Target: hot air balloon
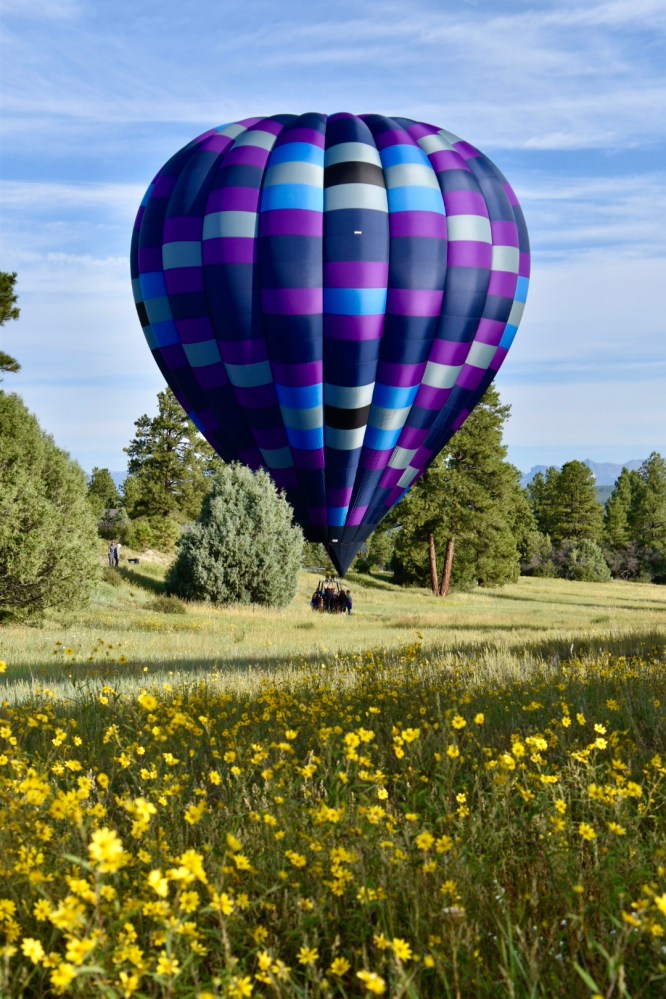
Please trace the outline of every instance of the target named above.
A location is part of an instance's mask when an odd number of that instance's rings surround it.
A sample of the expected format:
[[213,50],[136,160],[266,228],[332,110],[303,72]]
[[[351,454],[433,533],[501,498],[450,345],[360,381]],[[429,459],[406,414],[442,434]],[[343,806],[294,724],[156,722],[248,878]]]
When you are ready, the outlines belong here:
[[131,267],[136,307],[149,345],[162,374],[190,418],[224,460],[265,468],[287,497],[307,539],[324,544],[341,575],[369,535],[422,474],[479,401],[504,360],[522,316],[529,278],[529,243],[523,215],[510,185],[490,160],[471,145],[443,129],[408,119],[368,115],[310,113],[245,119],[207,131],[175,154],[154,178],[139,209],[132,240]]

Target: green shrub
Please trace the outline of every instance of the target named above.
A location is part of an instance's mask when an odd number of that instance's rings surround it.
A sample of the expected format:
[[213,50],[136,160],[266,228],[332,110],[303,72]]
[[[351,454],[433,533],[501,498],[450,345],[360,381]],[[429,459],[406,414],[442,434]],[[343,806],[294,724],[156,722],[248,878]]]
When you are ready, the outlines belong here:
[[193,528],[181,537],[176,560],[166,578],[167,591],[183,598],[222,604],[235,602],[282,606],[290,602],[296,592],[297,578],[303,556],[303,538],[300,529],[292,524],[292,511],[284,497],[277,492],[270,478],[262,471],[254,473],[243,466],[235,464],[225,467],[215,478],[211,489],[204,501],[200,516]]
[[173,595],[161,594],[148,604],[148,609],[154,611],[170,614],[184,614],[187,612],[184,604],[179,598]]
[[83,471],[45,432],[17,395],[0,392],[0,621],[27,618],[48,609],[68,609],[80,606],[90,595],[99,573],[97,557],[98,538],[94,513],[87,500],[86,481]]
[[567,554],[564,570],[566,578],[579,581],[594,582],[603,582],[611,579],[611,572],[605,560],[599,545],[593,540],[585,539],[576,543]]

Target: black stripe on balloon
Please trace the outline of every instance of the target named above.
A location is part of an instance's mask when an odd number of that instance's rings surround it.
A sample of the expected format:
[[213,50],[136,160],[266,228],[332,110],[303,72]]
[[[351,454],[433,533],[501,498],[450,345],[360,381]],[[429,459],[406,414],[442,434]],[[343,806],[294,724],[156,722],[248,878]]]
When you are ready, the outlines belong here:
[[324,406],[324,419],[326,425],[333,429],[357,429],[366,425],[370,409],[370,405],[359,408],[353,409],[340,408],[328,405]]
[[383,171],[379,166],[361,161],[344,161],[324,168],[324,188],[345,184],[369,184],[384,188],[385,184]]
[[141,300],[140,302],[136,302],[136,307],[142,328],[144,329],[150,325],[150,323],[146,309],[144,304]]

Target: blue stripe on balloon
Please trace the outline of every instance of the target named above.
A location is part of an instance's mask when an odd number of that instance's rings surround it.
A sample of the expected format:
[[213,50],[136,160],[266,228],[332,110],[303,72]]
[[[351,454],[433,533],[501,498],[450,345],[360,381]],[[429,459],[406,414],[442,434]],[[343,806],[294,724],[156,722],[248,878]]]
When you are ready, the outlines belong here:
[[282,145],[274,148],[271,152],[269,160],[269,167],[279,163],[298,161],[324,166],[324,150],[319,147],[309,143],[293,142],[287,142]]
[[205,367],[222,361],[216,340],[209,340],[197,343],[186,343],[182,345],[188,361],[192,367]]
[[397,409],[401,409],[412,405],[418,391],[419,385],[403,387],[400,387],[377,383],[374,388],[373,397],[373,405],[384,408]]
[[323,188],[308,185],[294,184],[283,184],[263,188],[260,211],[266,211],[286,209],[296,209],[323,212],[324,197]]
[[514,339],[517,332],[518,327],[513,325],[507,325],[500,341],[499,346],[507,351],[513,342]]
[[173,321],[168,321],[151,323],[151,328],[153,336],[157,346],[161,348],[179,343],[180,339],[177,329]]
[[275,387],[280,405],[289,409],[308,409],[323,405],[323,386],[321,383],[307,386],[284,386],[276,383]]
[[389,212],[418,211],[432,212],[443,216],[445,213],[441,191],[432,188],[417,186],[406,186],[387,190]]
[[334,527],[342,527],[345,523],[348,510],[348,507],[337,507],[327,506],[327,518],[329,526]]
[[415,163],[431,167],[430,161],[427,156],[420,147],[412,145],[402,144],[388,146],[380,152],[381,159],[383,168],[386,169],[393,166],[408,163]]
[[360,289],[348,288],[323,288],[323,304],[324,312],[329,314],[357,316],[362,315],[380,315],[384,313],[386,308],[387,294],[386,288],[364,288]]
[[525,302],[529,285],[529,278],[521,276],[518,277],[515,295],[515,300],[521,302]]
[[151,325],[168,321],[173,319],[173,315],[171,310],[169,298],[165,296],[144,301],[145,308]]
[[287,438],[290,446],[295,449],[302,450],[314,450],[323,449],[324,445],[324,432],[322,427],[306,430],[298,430],[290,427],[286,427]]
[[161,271],[141,274],[139,278],[139,284],[143,300],[167,296],[164,275]]
[[398,428],[394,430],[381,430],[375,427],[367,425],[364,441],[364,446],[376,450],[388,450],[394,448],[397,443],[403,428]]

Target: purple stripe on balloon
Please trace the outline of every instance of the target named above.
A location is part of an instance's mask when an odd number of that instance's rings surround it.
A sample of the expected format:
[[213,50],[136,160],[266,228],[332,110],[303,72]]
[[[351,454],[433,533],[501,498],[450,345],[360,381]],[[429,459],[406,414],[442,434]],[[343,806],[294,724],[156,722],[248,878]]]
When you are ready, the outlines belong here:
[[302,127],[288,129],[288,139],[280,145],[286,145],[292,142],[305,143],[310,144],[324,150],[325,144],[325,134],[314,129]]
[[443,195],[444,204],[447,215],[476,215],[488,218],[488,207],[484,198],[479,192],[471,191],[445,191]]
[[357,526],[361,525],[369,507],[367,506],[356,507],[349,510],[346,519],[346,526]]
[[251,126],[246,130],[251,132],[258,131],[262,131],[277,136],[285,128],[284,124],[268,118],[261,118],[256,121],[254,125]]
[[245,119],[242,119],[235,123],[246,129],[250,128],[263,120],[263,118],[259,116],[249,117]]
[[163,244],[172,242],[185,241],[196,241],[201,240],[203,223],[201,216],[194,217],[188,216],[174,216],[165,220],[162,241]]
[[235,387],[235,395],[240,406],[250,409],[259,409],[277,405],[277,398],[274,385],[270,382],[269,384],[247,388]]
[[323,471],[325,467],[325,458],[323,449],[314,449],[310,450],[291,448],[295,466],[300,469],[321,470]]
[[173,191],[176,181],[176,177],[164,174],[160,174],[156,177],[151,194],[151,200],[156,199],[168,199]]
[[281,469],[269,469],[270,476],[278,488],[284,490],[293,489],[298,486],[298,475],[293,467]]
[[275,362],[271,363],[274,380],[278,384],[290,387],[296,387],[316,385],[323,381],[323,361],[315,361],[302,364],[290,364]]
[[491,220],[491,231],[493,244],[498,245],[519,246],[519,240],[517,227],[514,222],[504,221],[495,221]]
[[462,140],[454,143],[454,147],[465,161],[472,159],[482,158],[482,155],[479,150],[466,141]]
[[460,240],[449,242],[448,247],[448,258],[447,262],[450,267],[466,267],[490,269],[492,261],[492,248],[490,244],[482,242]]
[[331,488],[327,489],[327,502],[329,506],[344,507],[349,506],[353,491],[352,487],[346,488]]
[[[264,428],[253,428],[252,433],[257,445],[260,449],[273,450],[288,447],[288,440],[284,426],[278,424],[272,427]],[[279,420],[279,412],[276,408],[275,420]]]
[[321,288],[279,288],[273,289],[261,288],[261,300],[263,311],[268,314],[277,315],[314,315],[322,312],[323,306],[323,292]]
[[317,507],[311,507],[306,507],[308,519],[311,525],[327,527],[327,506]]
[[216,189],[210,193],[206,206],[206,214],[218,211],[242,211],[257,212],[261,193],[259,189],[235,186],[230,186]]
[[[429,428],[414,427],[407,425],[403,428],[398,444],[405,449],[413,449],[418,448],[422,445],[428,434]],[[415,413],[415,410],[419,408],[418,401],[418,393],[417,398],[410,412],[410,416]]]
[[497,372],[503,363],[507,355],[508,351],[502,347],[498,347],[496,352],[489,366],[489,371]]
[[521,252],[519,259],[519,275],[523,277],[530,277],[530,256],[529,252]]
[[319,237],[323,237],[323,213],[304,209],[277,209],[263,212],[259,215],[259,236],[299,235]]
[[153,273],[162,271],[162,251],[161,246],[157,248],[143,248],[138,250],[138,264],[140,274]]
[[202,149],[219,153],[223,153],[232,144],[234,140],[228,136],[221,135],[218,133],[214,133],[206,138],[200,145]]
[[381,450],[372,449],[364,447],[359,460],[359,468],[363,470],[380,470],[386,467],[387,463],[393,452],[393,448]]
[[515,296],[517,281],[517,275],[513,273],[501,271],[495,271],[491,273],[488,289],[488,295],[493,295],[511,299]]
[[377,369],[376,382],[382,384],[394,387],[411,387],[419,384],[426,366],[425,362],[417,364],[406,364],[394,363],[380,360]]
[[324,263],[323,278],[325,286],[331,288],[385,288],[388,282],[388,262],[356,261],[344,261]]
[[218,390],[230,385],[225,369],[222,363],[216,363],[192,369],[199,385],[206,390]]
[[[422,409],[437,412],[441,410],[451,394],[452,389],[439,388],[422,384],[419,388],[414,404]],[[399,442],[402,446],[406,446],[401,441]]]
[[324,314],[323,321],[323,335],[327,338],[341,340],[361,341],[381,339],[384,325],[384,315],[350,316]]
[[269,155],[269,151],[256,146],[236,145],[228,151],[224,158],[224,166],[239,165],[246,165],[264,168],[267,162]]
[[443,290],[388,288],[386,312],[395,315],[408,316],[435,317],[440,315],[443,298]]
[[266,340],[262,337],[261,339],[228,340],[218,340],[218,347],[225,363],[234,364],[253,364],[267,360]]
[[396,486],[404,471],[404,469],[398,469],[387,466],[381,478],[379,485],[380,488],[392,488]]
[[505,182],[502,186],[506,194],[510,204],[516,208],[519,204],[518,200],[512,188],[509,184]]
[[403,212],[389,212],[389,230],[392,238],[407,237],[424,237],[445,240],[447,235],[445,216],[437,213],[421,211],[407,211]]
[[376,147],[381,150],[394,145],[415,144],[415,142],[404,129],[389,129],[374,136]]
[[466,409],[462,409],[456,416],[452,423],[451,427],[453,432],[457,431],[463,424],[467,418],[470,414],[470,410]]
[[394,487],[389,493],[387,498],[385,499],[384,504],[385,507],[390,508],[394,505],[404,492],[405,491],[403,487]]
[[427,123],[415,122],[413,124],[409,124],[406,130],[413,138],[418,139],[430,134],[437,134],[440,130],[435,126]]
[[258,258],[258,245],[255,239],[248,237],[221,237],[203,241],[203,265],[230,264],[255,264]]
[[470,348],[470,342],[455,342],[439,339],[433,341],[430,356],[430,360],[437,363],[452,365],[460,365],[464,363]]
[[204,288],[202,271],[200,267],[187,267],[167,270],[164,274],[166,290],[168,294],[181,294],[197,292],[203,292]]
[[178,370],[183,369],[190,370],[190,366],[183,349],[180,344],[175,344],[157,349],[154,353],[160,356],[164,365],[177,376]]
[[190,145],[198,146],[203,142],[209,137],[213,135],[219,134],[219,130],[216,128],[211,128],[197,136]]
[[191,319],[176,319],[175,323],[181,342],[189,344],[205,342],[214,338],[214,332],[210,320],[206,317],[200,317]]
[[434,170],[438,173],[453,170],[458,170],[462,169],[471,172],[464,159],[453,149],[449,150],[448,149],[434,152],[429,155],[429,159]]
[[238,457],[239,461],[247,465],[251,468],[255,470],[263,465],[263,457],[258,449],[253,448],[251,449],[242,449],[238,451]]
[[486,318],[482,318],[479,322],[478,330],[475,336],[475,341],[489,345],[498,346],[505,329],[506,324],[500,321]]
[[480,368],[465,364],[457,379],[456,387],[463,388],[467,390],[474,390],[478,387],[485,374],[485,369]]

